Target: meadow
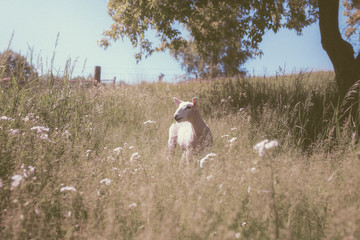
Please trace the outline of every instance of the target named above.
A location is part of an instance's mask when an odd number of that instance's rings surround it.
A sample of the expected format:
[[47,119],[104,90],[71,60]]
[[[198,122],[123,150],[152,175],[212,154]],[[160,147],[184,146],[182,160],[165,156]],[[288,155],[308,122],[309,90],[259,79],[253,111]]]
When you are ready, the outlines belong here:
[[[20,87],[13,78],[12,84],[0,86],[0,239],[360,239],[360,161],[358,157],[358,123],[341,116],[333,87],[334,75],[331,71],[274,76],[224,79],[209,82],[159,83],[143,83],[135,85],[103,86],[94,89],[65,83],[51,86],[45,82],[32,81]],[[172,123],[176,106],[172,100],[173,95],[187,101],[197,95],[202,117],[212,130],[214,141],[211,157],[205,158],[208,152],[198,156],[188,166],[181,162],[181,152],[178,148],[173,162],[167,160],[168,129]],[[278,141],[278,145],[260,155],[254,146],[265,139]]]

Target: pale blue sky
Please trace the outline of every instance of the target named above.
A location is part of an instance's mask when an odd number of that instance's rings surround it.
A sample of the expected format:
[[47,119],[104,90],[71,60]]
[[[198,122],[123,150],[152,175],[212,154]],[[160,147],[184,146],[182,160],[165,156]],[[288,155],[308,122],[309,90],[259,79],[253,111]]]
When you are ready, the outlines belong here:
[[[165,74],[164,81],[173,81],[178,76],[184,74],[179,65],[168,53],[156,53],[136,65],[134,57],[135,51],[127,39],[114,43],[106,50],[100,47],[97,42],[102,36],[102,32],[108,29],[112,22],[106,11],[107,0],[0,0],[1,11],[0,18],[1,35],[0,40],[0,51],[4,51],[8,45],[13,31],[14,37],[11,43],[12,49],[25,55],[30,47],[34,49],[34,63],[42,62],[45,69],[49,68],[55,45],[56,37],[59,32],[59,41],[56,49],[55,64],[56,69],[63,70],[66,62],[70,57],[72,61],[77,60],[74,75],[82,75],[87,76],[93,73],[94,65],[102,66],[102,79],[116,77],[127,82],[140,82],[141,80],[154,81],[161,72]],[[294,31],[282,30],[276,34],[269,32],[265,35],[260,46],[264,53],[263,57],[248,61],[244,66],[251,75],[271,75],[276,73],[280,67],[285,69],[287,73],[295,72],[301,70],[332,70],[332,65],[321,45],[318,24],[315,24],[305,29],[302,36],[298,36]],[[83,67],[85,60],[87,64]]]

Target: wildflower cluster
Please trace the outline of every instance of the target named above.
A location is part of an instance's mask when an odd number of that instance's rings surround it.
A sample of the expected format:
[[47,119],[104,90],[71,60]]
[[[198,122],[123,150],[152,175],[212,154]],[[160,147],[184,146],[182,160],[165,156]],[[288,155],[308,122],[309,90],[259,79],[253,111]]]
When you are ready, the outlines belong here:
[[60,188],[60,192],[69,191],[77,192],[75,191],[77,191],[75,187],[71,186],[65,186]]
[[42,126],[34,126],[36,127],[32,127],[31,130],[36,131],[38,135],[38,138],[44,140],[49,140],[48,137],[49,128]]
[[270,140],[266,139],[256,144],[253,148],[254,150],[258,152],[259,156],[262,157],[266,154],[267,151],[278,146],[278,141],[276,140],[268,141]]
[[208,154],[203,158],[199,161],[200,165],[200,168],[203,168],[205,163],[205,162],[213,160],[216,155],[215,153],[210,153]]
[[[10,190],[14,190],[15,188],[19,187],[19,186],[23,180],[28,178],[33,175],[34,175],[35,169],[34,167],[30,165],[26,167],[25,166],[23,163],[21,166],[22,174],[14,174],[11,178],[11,186]],[[31,178],[34,180],[36,180],[36,177],[34,176]]]
[[15,120],[15,119],[5,116],[1,116],[0,119],[0,120],[7,121],[11,122]]
[[156,122],[152,120],[148,120],[142,123],[145,125],[148,125],[151,124],[149,125],[156,124]]

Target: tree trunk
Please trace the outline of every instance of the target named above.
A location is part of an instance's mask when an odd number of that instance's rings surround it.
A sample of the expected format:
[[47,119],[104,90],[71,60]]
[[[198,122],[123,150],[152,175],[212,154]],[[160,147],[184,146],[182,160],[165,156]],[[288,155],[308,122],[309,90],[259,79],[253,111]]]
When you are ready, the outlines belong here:
[[360,79],[360,53],[355,59],[352,45],[345,41],[342,37],[339,28],[338,20],[339,14],[339,0],[319,0],[319,21],[321,36],[321,42],[324,49],[327,53],[333,65],[337,84],[341,98],[343,98],[349,89],[356,81]]

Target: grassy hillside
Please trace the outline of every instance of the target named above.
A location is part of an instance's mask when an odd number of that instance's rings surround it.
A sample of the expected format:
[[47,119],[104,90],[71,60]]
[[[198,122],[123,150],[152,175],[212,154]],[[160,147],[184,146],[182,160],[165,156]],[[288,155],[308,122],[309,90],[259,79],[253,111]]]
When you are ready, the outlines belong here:
[[[356,153],[358,149],[356,137],[357,125],[339,116],[335,95],[331,87],[333,73],[320,72],[262,78],[234,79],[203,83],[144,83],[135,86],[101,87],[95,90],[67,85],[48,88],[34,82],[23,88],[2,86],[0,98],[0,233],[2,239],[360,239],[360,163]],[[174,163],[166,160],[168,131],[176,107],[172,100],[173,95],[185,101],[198,96],[200,112],[212,131],[214,139],[212,151],[216,156],[206,160],[202,169],[199,162],[207,153],[199,156],[187,167],[180,161],[181,152],[178,148]],[[280,145],[268,151],[261,157],[252,147],[264,139],[277,139]],[[157,123],[143,123],[150,119]]]

